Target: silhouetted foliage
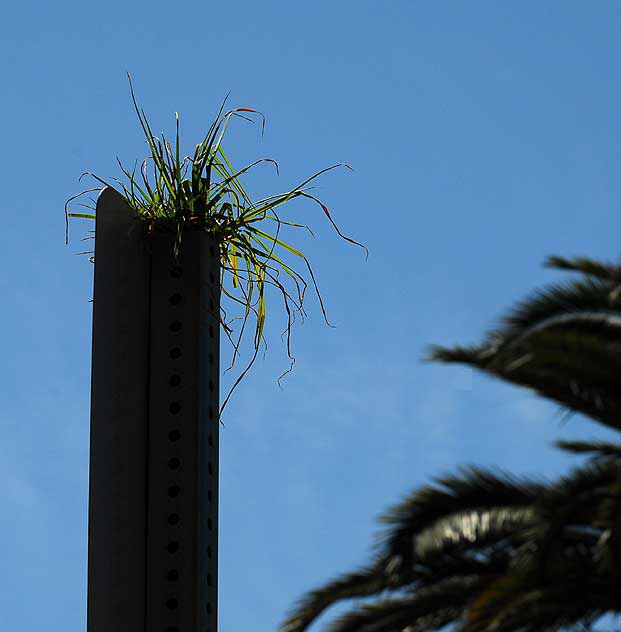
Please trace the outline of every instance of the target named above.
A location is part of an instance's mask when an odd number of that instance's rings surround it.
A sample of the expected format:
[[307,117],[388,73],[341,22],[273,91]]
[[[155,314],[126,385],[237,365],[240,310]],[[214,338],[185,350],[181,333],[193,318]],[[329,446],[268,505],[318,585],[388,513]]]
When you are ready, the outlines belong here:
[[[589,455],[589,460],[555,482],[525,480],[472,467],[416,491],[381,518],[386,525],[375,558],[359,571],[341,576],[303,597],[281,628],[281,632],[303,632],[328,606],[348,598],[376,598],[359,604],[329,626],[330,632],[420,632],[446,628],[461,632],[551,632],[559,630],[588,630],[602,614],[621,612],[621,446],[598,442],[557,442],[561,450]],[[583,277],[569,284],[549,286],[516,306],[478,347],[430,348],[430,360],[467,364],[503,380],[535,390],[539,394],[560,404],[568,413],[579,412],[608,427],[621,430],[621,267],[589,260],[552,257],[546,265],[580,273]]]

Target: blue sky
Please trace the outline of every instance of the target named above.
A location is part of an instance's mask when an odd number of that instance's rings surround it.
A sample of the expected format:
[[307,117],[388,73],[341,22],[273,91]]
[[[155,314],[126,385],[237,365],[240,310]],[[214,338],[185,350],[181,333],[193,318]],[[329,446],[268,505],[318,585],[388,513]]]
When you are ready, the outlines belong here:
[[549,446],[555,438],[611,436],[577,415],[564,423],[554,404],[462,369],[421,363],[427,343],[474,343],[506,308],[537,286],[564,278],[539,266],[548,254],[619,259],[621,88],[619,77],[621,5],[614,1],[434,2],[430,0],[186,3],[180,8],[164,2],[44,3],[27,0],[5,7],[0,30],[1,115],[3,122],[1,267],[4,405],[0,414],[0,494],[2,498],[0,604],[7,630],[75,632],[85,629],[89,392],[92,267],[78,252],[85,225],[73,224],[71,245],[64,246],[63,203],[82,188],[76,178],[87,169],[104,177],[117,176],[116,156],[129,165],[146,154],[130,99],[125,71],[132,72],[137,94],[155,129],[171,131],[178,110],[188,152],[204,133],[224,96],[230,91],[230,106],[254,107],[267,115],[265,136],[241,121],[232,128],[225,147],[237,166],[266,155],[280,161],[281,175],[259,169],[249,181],[257,197],[285,189],[325,166],[345,160],[356,170],[327,173],[319,193],[344,231],[369,246],[369,259],[337,238],[314,206],[293,205],[291,216],[311,223],[317,239],[300,237],[301,247],[312,260],[335,330],[324,326],[316,301],[309,300],[309,319],[294,331],[295,369],[279,390],[276,378],[288,364],[277,334],[282,325],[276,310],[268,328],[271,350],[242,385],[227,410],[221,437],[220,629],[273,630],[301,593],[367,560],[376,530],[375,518],[412,489],[467,462],[554,477],[576,462]]

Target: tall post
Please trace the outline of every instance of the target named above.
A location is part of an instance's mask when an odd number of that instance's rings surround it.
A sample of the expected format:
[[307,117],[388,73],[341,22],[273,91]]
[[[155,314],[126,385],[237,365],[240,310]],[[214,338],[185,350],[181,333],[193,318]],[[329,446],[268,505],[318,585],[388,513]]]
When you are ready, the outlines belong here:
[[217,242],[204,232],[190,231],[183,234],[178,258],[173,255],[175,233],[148,233],[116,190],[106,188],[98,199],[96,225],[89,512],[88,607],[87,632],[217,632],[219,337],[219,256]]

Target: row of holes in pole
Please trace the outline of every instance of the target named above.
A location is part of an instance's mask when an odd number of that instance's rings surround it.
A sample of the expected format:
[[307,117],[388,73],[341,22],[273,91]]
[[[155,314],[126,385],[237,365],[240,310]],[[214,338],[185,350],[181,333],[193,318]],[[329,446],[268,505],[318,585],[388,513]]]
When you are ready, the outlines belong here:
[[[176,427],[169,430],[168,438],[172,446],[176,447],[182,437],[180,429]],[[169,322],[169,331],[171,335],[178,334],[182,331],[183,325],[181,320],[175,318]],[[180,457],[175,454],[169,458],[167,464],[170,471],[178,471],[182,465]],[[173,419],[181,412],[182,406],[180,401],[176,400],[170,402],[168,410]],[[172,308],[178,308],[183,302],[183,297],[178,291],[169,296],[169,303]],[[170,387],[175,388],[182,385],[182,377],[178,372],[172,371],[169,380]],[[167,545],[168,553],[173,556],[179,552],[180,546],[178,540],[170,539]],[[180,485],[173,484],[168,487],[167,493],[170,500],[178,497],[181,492]],[[182,356],[182,350],[180,346],[172,346],[169,351],[170,360],[179,360]],[[180,605],[176,597],[172,596],[166,599],[166,606],[169,611],[176,611]],[[173,585],[179,578],[179,572],[177,568],[170,568],[167,572],[167,580]],[[168,525],[172,527],[177,526],[181,518],[177,512],[170,512],[167,518]],[[179,266],[171,269],[171,277],[176,278],[182,277],[182,270]],[[213,421],[214,415],[213,407],[209,405],[208,410],[209,421]],[[179,632],[178,627],[173,625],[166,628],[166,632]],[[211,367],[215,364],[213,354],[210,350],[208,359]],[[214,389],[214,384],[211,378],[207,384],[211,394]],[[208,436],[209,447],[213,447],[213,436],[211,431]],[[209,460],[208,465],[208,474],[213,476],[213,466]],[[211,546],[207,545],[207,558],[211,559],[212,555]],[[210,338],[214,337],[213,327],[210,323],[208,331]],[[207,519],[207,527],[210,532],[213,526],[211,518]],[[206,578],[207,586],[211,586],[211,574],[209,572]],[[208,489],[208,500],[210,504],[213,500],[212,491]],[[211,604],[208,600],[206,607],[207,614],[211,614]],[[213,313],[214,305],[212,300],[209,308]],[[213,286],[214,280],[212,274],[210,280]]]

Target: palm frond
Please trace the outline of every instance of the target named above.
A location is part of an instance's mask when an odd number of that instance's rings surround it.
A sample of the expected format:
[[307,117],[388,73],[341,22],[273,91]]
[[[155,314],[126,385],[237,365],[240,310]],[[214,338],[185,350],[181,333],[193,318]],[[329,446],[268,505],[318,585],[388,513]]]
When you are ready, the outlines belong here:
[[557,529],[573,526],[583,526],[600,529],[606,526],[599,521],[598,512],[599,503],[621,484],[621,464],[616,460],[606,460],[591,461],[579,467],[573,468],[569,474],[561,477],[554,484],[548,485],[544,492],[537,501],[537,509],[548,525],[552,525]]
[[504,332],[496,332],[488,337],[488,343],[478,347],[458,347],[450,349],[435,347],[430,348],[429,359],[443,362],[468,364],[505,381],[535,390],[539,394],[560,404],[571,411],[580,412],[614,429],[621,429],[621,393],[618,387],[618,376],[621,370],[621,311],[594,310],[568,311],[552,315],[518,329],[515,323]]
[[549,256],[544,263],[545,267],[578,272],[605,281],[611,281],[615,283],[621,283],[621,265],[600,262],[588,258],[580,257],[569,259],[557,256]]
[[605,457],[621,458],[621,445],[612,444],[604,442],[590,441],[564,441],[560,440],[555,442],[555,446],[562,450],[578,454],[592,454],[594,458]]
[[330,582],[323,587],[311,592],[300,600],[296,605],[287,619],[280,628],[280,632],[300,632],[304,630],[326,609],[337,602],[346,599],[365,597],[380,593],[390,586],[390,578],[383,563],[376,563],[353,573],[343,575]]
[[603,612],[599,605],[600,600],[592,594],[597,588],[597,583],[587,576],[573,578],[555,585],[535,585],[528,579],[513,575],[509,575],[499,579],[480,595],[469,608],[467,620],[459,632],[542,632],[564,629],[583,622],[588,624],[599,617]]
[[412,563],[412,543],[414,537],[429,528],[439,520],[457,514],[474,510],[482,511],[503,508],[515,508],[519,510],[534,503],[543,493],[544,485],[535,481],[521,480],[506,474],[502,475],[478,468],[463,468],[460,475],[443,477],[436,480],[436,484],[418,490],[380,517],[380,522],[390,526],[388,531],[380,535],[376,546],[385,558],[400,556]]
[[450,578],[432,587],[419,590],[405,597],[382,600],[373,604],[361,605],[338,619],[328,628],[330,632],[419,632],[438,630],[451,623],[457,622],[462,618],[466,604],[489,580],[483,580],[477,576]]
[[535,508],[528,506],[523,507],[503,507],[483,510],[479,509],[454,513],[438,520],[429,527],[415,536],[413,540],[413,548],[417,560],[427,562],[437,556],[472,550],[480,551],[499,541],[503,541],[508,537],[515,538],[516,534],[524,533],[537,519]]

